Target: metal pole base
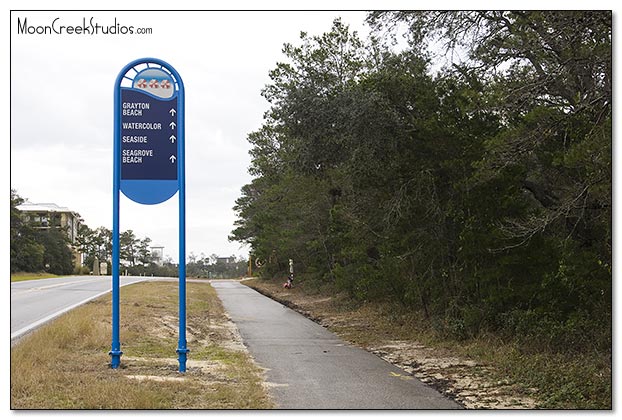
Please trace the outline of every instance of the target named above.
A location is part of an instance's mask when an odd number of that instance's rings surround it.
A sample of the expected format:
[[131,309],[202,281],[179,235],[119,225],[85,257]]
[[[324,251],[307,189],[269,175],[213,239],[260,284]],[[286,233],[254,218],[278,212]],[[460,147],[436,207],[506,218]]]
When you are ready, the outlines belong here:
[[111,355],[111,360],[110,367],[114,369],[118,368],[120,365],[120,359],[123,352],[119,350],[111,350],[109,353],[110,357]]
[[180,371],[182,373],[186,371],[186,367],[187,355],[190,351],[189,349],[185,348],[179,348],[175,351],[178,355],[179,367],[179,373]]

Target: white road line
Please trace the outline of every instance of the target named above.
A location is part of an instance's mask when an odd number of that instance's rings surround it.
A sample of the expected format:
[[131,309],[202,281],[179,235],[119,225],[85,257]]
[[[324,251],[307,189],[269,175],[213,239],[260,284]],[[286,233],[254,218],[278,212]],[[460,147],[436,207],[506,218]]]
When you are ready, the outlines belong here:
[[[11,334],[11,341],[32,330],[69,311],[75,308],[99,297],[111,292],[112,288],[105,291],[90,297],[84,300],[72,305],[32,323]],[[132,282],[121,285],[119,286],[121,287],[140,282],[144,281],[143,279],[139,279]]]
[[93,279],[88,279],[84,280],[79,280],[71,281],[44,286],[36,287],[25,289],[14,289],[15,294],[22,294],[35,291],[39,291],[43,290],[50,289],[67,285],[80,284],[80,283],[93,282]]

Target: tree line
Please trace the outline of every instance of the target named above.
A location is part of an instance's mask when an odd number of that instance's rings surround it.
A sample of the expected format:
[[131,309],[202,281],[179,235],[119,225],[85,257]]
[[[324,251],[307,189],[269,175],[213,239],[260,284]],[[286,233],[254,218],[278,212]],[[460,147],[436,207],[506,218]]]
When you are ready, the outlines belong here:
[[[51,226],[45,229],[37,229],[36,223],[25,220],[17,207],[25,201],[13,188],[11,192],[10,231],[10,272],[46,272],[59,275],[78,274],[87,274],[93,272],[95,264],[106,263],[107,273],[111,275],[112,245],[112,231],[102,226],[92,230],[85,222],[79,225],[75,243],[71,245],[66,230],[59,226]],[[120,232],[119,240],[120,272],[128,275],[178,277],[178,265],[167,255],[160,264],[155,262],[151,252],[151,241],[150,237],[140,238],[131,230]],[[243,258],[235,258],[231,261],[220,261],[215,254],[208,257],[203,255],[199,258],[191,253],[186,268],[187,277],[206,278],[236,278],[245,275],[247,263]],[[81,256],[81,264],[75,261],[76,255],[72,251],[73,247]]]
[[[108,273],[110,273],[110,263],[112,252],[112,231],[104,227],[100,227],[93,230],[83,223],[79,225],[74,245],[71,244],[65,227],[52,225],[44,229],[36,222],[26,220],[17,207],[25,201],[16,190],[11,189],[10,226],[10,254],[11,272],[47,272],[60,275],[74,274],[76,266],[84,267],[78,271],[88,273],[93,267],[95,261],[108,263]],[[132,230],[120,232],[120,257],[123,262],[121,268],[128,269],[138,266],[146,266],[152,263],[149,238],[138,239]],[[72,251],[73,247],[82,257],[81,264],[75,261],[76,256]]]
[[441,11],[437,12],[378,12],[367,15],[373,33],[366,41],[337,18],[330,31],[316,37],[302,32],[299,43],[283,45],[283,58],[270,73],[271,81],[261,92],[270,105],[260,129],[249,134],[252,182],[244,186],[234,208],[238,219],[229,239],[249,243],[254,253],[266,262],[261,269],[263,277],[286,276],[288,257],[296,260],[296,273],[307,282],[349,293],[355,299],[393,302],[419,313],[443,334],[464,339],[488,331],[511,337],[520,336],[537,347],[563,351],[589,347],[611,349],[612,263],[611,177],[612,172],[611,11]]
[[234,256],[227,258],[220,258],[215,254],[206,256],[202,253],[198,256],[191,252],[188,256],[188,260],[186,264],[186,272],[188,277],[199,278],[219,279],[240,278],[248,274],[248,260],[238,256]]

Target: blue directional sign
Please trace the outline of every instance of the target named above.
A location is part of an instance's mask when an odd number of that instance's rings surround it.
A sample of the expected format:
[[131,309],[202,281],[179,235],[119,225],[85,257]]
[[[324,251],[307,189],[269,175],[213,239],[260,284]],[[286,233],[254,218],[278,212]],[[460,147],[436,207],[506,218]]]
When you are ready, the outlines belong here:
[[184,87],[181,78],[175,69],[164,61],[154,58],[146,58],[131,62],[122,69],[116,80],[114,106],[113,196],[112,263],[112,321],[111,368],[120,367],[122,353],[119,330],[119,306],[120,246],[119,210],[120,192],[133,201],[143,204],[157,204],[167,200],[179,191],[179,337],[177,350],[180,372],[185,372],[188,352],[186,334],[185,202],[184,101]]

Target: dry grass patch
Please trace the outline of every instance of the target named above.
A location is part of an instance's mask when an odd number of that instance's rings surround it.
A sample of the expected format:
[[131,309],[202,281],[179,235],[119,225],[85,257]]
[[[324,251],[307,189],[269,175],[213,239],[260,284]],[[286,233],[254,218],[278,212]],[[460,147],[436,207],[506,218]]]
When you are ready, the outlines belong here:
[[43,272],[39,273],[17,272],[15,273],[11,273],[10,277],[12,282],[30,280],[53,278],[62,277],[62,276],[57,275]]
[[256,366],[239,339],[235,327],[227,317],[213,288],[207,283],[187,283],[187,337],[190,350],[186,373],[179,374],[175,351],[178,337],[177,298],[177,284],[173,282],[148,282],[122,287],[120,300],[122,357],[120,369],[109,369],[109,354],[111,337],[110,296],[96,300],[76,309],[25,337],[11,349],[11,409],[256,409],[271,408],[272,404],[263,383],[262,370]]

